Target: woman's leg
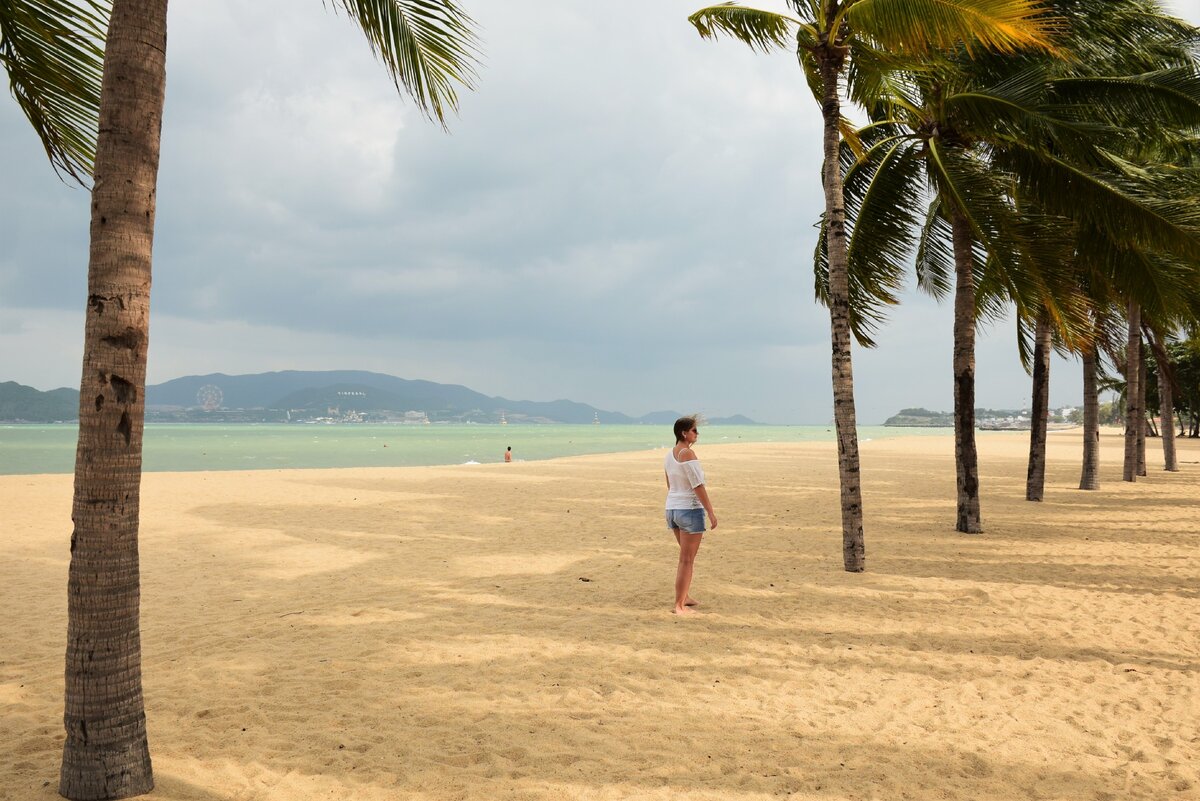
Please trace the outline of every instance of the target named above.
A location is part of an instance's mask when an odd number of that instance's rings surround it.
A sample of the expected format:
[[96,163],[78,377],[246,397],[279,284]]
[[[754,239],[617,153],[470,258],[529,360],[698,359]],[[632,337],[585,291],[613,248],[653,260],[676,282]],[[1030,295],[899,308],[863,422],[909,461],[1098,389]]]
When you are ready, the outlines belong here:
[[[689,592],[686,598],[685,603],[686,606],[691,607],[698,606],[699,602],[691,597]],[[682,544],[680,537],[683,529],[675,528],[673,532],[677,542],[682,549]]]
[[675,614],[690,614],[694,611],[687,606],[688,594],[693,575],[694,561],[702,540],[703,533],[690,533],[679,531],[677,535],[680,546],[680,552],[675,585],[675,605],[673,610]]

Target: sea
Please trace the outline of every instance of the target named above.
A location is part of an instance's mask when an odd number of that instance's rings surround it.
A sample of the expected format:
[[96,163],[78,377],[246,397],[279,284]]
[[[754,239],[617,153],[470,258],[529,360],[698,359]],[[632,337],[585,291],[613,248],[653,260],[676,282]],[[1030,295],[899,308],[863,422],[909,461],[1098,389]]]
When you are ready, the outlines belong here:
[[[673,444],[672,432],[668,426],[634,425],[514,425],[480,424],[385,425],[357,424],[147,424],[144,435],[143,464],[144,471],[204,471],[454,465],[502,462],[506,448],[511,447],[514,461],[531,461],[578,455],[660,449]],[[31,425],[0,425],[0,475],[71,473],[74,469],[77,426],[73,424]],[[700,450],[706,444],[737,442],[805,442],[834,440],[833,426],[711,425],[701,428]],[[859,442],[899,436],[944,435],[949,429],[860,426]]]

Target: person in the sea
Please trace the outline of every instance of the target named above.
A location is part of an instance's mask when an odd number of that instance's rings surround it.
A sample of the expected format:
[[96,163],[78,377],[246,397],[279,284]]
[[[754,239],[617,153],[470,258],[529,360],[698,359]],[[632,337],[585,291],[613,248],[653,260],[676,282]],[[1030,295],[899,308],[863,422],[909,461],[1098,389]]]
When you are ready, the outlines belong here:
[[675,584],[675,600],[673,612],[677,614],[690,614],[697,603],[689,594],[695,560],[705,529],[705,512],[708,516],[710,529],[716,529],[718,521],[708,494],[702,467],[692,447],[699,436],[697,416],[686,416],[677,420],[674,425],[675,445],[666,455],[664,467],[668,492],[666,497],[665,512],[667,526],[673,533],[679,545],[679,555]]
[[508,463],[512,461],[512,450],[511,446],[508,446],[504,454],[504,462]]

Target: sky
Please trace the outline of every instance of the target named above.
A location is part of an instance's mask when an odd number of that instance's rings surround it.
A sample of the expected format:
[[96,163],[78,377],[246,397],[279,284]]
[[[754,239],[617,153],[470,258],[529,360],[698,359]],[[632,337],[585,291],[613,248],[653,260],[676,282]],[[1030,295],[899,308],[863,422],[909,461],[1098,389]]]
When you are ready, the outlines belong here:
[[[732,40],[702,41],[686,20],[700,0],[613,0],[601,5],[573,0],[461,0],[479,26],[484,55],[475,90],[465,92],[446,133],[398,94],[354,23],[317,0],[173,0],[168,23],[168,80],[158,192],[148,383],[194,374],[354,368],[466,386],[486,394],[526,400],[569,399],[636,416],[665,408],[714,416],[741,414],[768,423],[825,424],[832,419],[828,312],[813,300],[811,257],[820,209],[820,116],[791,53],[761,55]],[[16,103],[0,95],[0,378],[44,389],[79,385],[89,228],[87,190],[59,181]],[[878,424],[904,407],[952,409],[952,304],[908,290],[872,350],[854,348],[854,378],[859,423]],[[1031,384],[1017,357],[1015,325],[1010,321],[982,327],[977,347],[977,406],[1027,409]],[[1054,358],[1050,405],[1076,405],[1082,400],[1079,362]],[[1200,23],[1200,0],[1172,0],[1168,8]],[[763,0],[757,6],[784,11],[781,0]]]

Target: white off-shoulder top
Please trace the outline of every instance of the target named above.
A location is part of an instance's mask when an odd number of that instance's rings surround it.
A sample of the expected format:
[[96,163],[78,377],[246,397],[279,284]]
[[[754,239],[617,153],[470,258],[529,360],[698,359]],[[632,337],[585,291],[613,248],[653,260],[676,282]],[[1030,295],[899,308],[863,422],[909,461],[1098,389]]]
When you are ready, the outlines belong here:
[[671,510],[703,508],[693,488],[705,484],[705,477],[699,459],[681,462],[676,459],[674,449],[670,449],[666,455],[664,466],[669,486],[665,508]]

